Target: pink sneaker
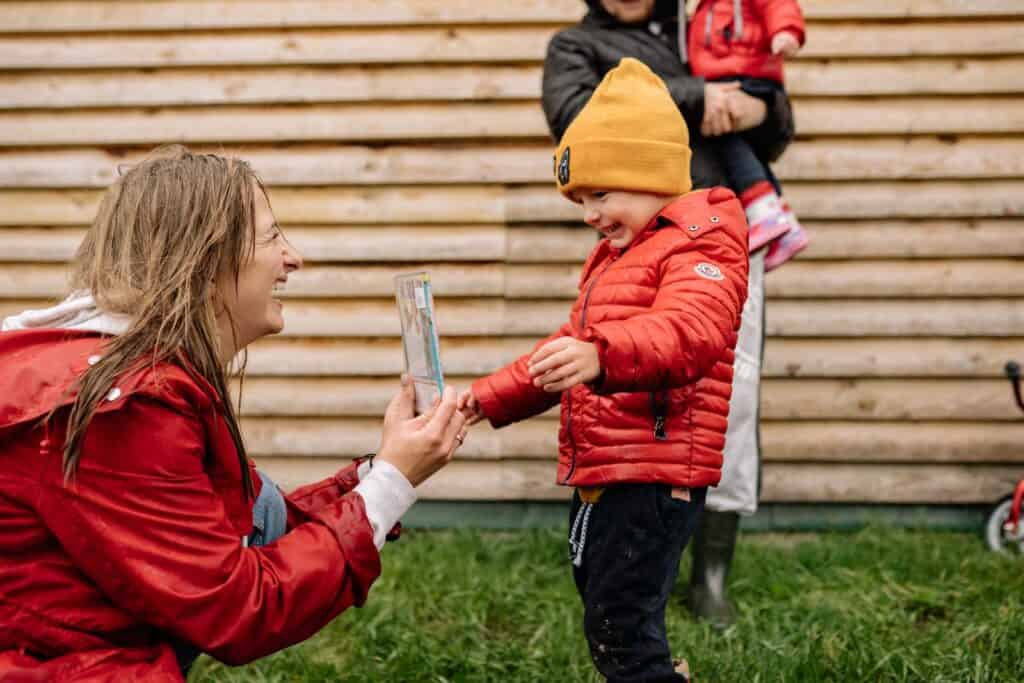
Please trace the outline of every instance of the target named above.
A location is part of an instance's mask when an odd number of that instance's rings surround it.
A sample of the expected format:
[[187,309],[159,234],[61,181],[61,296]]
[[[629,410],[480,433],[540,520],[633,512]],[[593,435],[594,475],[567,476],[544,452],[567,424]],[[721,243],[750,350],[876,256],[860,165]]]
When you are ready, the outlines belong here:
[[784,264],[806,248],[810,241],[808,233],[798,224],[782,237],[771,244],[765,258],[765,272],[769,272]]
[[773,219],[769,218],[750,224],[748,238],[749,252],[753,253],[771,244],[776,244],[779,239],[791,232],[792,227],[782,214]]
[[773,192],[757,199],[744,208],[748,220],[749,228],[748,241],[750,253],[754,253],[784,236],[792,229],[793,224],[789,221],[780,198]]

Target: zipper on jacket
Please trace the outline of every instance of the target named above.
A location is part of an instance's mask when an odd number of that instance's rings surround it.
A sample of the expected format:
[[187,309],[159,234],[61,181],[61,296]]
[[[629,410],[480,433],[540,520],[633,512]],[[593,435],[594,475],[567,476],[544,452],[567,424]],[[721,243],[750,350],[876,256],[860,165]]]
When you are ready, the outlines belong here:
[[[566,431],[571,447],[571,459],[569,471],[562,483],[567,483],[574,473],[576,465],[576,445],[572,430],[572,404],[571,389],[567,396],[567,406]],[[592,291],[598,280],[607,270],[618,257],[613,255],[599,273],[594,276],[586,292],[581,312],[581,316],[580,327],[581,331],[585,328],[587,308]]]
[[652,409],[652,413],[654,417],[654,434],[655,440],[662,441],[667,440],[666,422],[668,409],[668,390],[660,392],[650,392],[650,397]]

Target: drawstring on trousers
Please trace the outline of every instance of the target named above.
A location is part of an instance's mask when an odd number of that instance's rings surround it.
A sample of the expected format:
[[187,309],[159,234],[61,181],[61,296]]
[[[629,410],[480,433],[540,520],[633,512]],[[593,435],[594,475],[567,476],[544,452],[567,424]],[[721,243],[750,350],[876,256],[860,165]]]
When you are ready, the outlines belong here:
[[[575,517],[572,527],[569,539],[569,557],[572,563],[576,567],[582,566],[583,556],[590,514],[593,508],[593,503],[582,503]],[[577,541],[577,533],[580,534]]]

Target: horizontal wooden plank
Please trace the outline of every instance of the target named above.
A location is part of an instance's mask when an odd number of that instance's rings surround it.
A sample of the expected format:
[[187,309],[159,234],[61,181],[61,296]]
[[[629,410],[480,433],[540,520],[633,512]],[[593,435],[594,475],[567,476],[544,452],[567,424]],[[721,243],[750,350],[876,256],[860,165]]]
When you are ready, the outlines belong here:
[[[835,378],[923,377],[1002,378],[1004,364],[1015,357],[1024,360],[1024,351],[1020,339],[798,339],[773,337],[767,340],[763,373],[764,377]],[[254,376],[394,376],[403,370],[403,357],[399,341],[393,338],[309,339],[276,337],[257,342],[249,348],[247,372]],[[442,361],[446,372],[455,375],[480,376],[494,371],[530,350],[537,340],[530,337],[461,338],[441,336]]]
[[[991,504],[1011,492],[1019,477],[1019,466],[979,465],[858,465],[840,464],[766,463],[763,470],[762,502],[822,503],[892,503]],[[555,484],[554,463],[531,461],[480,461],[456,459],[418,489],[419,498],[427,500],[567,500],[573,489]],[[293,458],[263,457],[257,461],[282,487],[290,489],[331,475],[347,461],[328,458]]]
[[[1000,379],[846,379],[842,380],[768,379],[762,383],[762,420],[835,420],[892,421],[942,420],[981,421],[1020,421],[1020,411],[1013,401],[1007,382]],[[244,415],[293,416],[381,416],[396,388],[395,379],[332,377],[287,378],[267,377],[252,377],[245,385],[242,409]],[[447,381],[458,388],[469,387],[470,378],[454,376]]]
[[951,465],[867,465],[778,463],[764,466],[761,501],[768,502],[892,503],[943,504],[992,504],[1011,492],[1020,475],[1019,466]]
[[[277,218],[283,223],[403,223],[417,222],[442,224],[459,223],[479,223],[492,224],[504,221],[506,217],[503,187],[495,186],[466,186],[457,187],[371,188],[278,188],[268,192]],[[88,224],[95,215],[103,191],[95,190],[54,191],[0,191],[0,206],[6,207],[5,216],[0,214],[0,225],[37,225],[48,226]]]
[[388,64],[519,62],[543,60],[547,43],[557,28],[549,26],[453,27],[360,28],[356,30],[332,29],[298,31],[282,30],[226,34],[221,32],[168,34],[84,35],[0,37],[0,63],[6,69],[66,69],[159,68],[190,66]]
[[[909,261],[793,262],[767,279],[767,295],[773,299],[922,298],[1024,297],[1024,270],[1016,260],[985,260]],[[431,273],[434,291],[446,297],[502,297],[508,299],[576,299],[581,268],[576,264],[550,264],[538,265],[407,262],[387,265],[308,266],[292,274],[282,299],[389,297],[394,291],[393,278],[400,273],[423,269]],[[66,289],[66,269],[64,265],[20,264],[0,264],[0,298],[42,298],[59,296]]]
[[[309,262],[344,262],[349,263],[411,261],[440,261],[583,262],[596,241],[596,234],[588,227],[569,228],[560,226],[449,225],[445,226],[417,225],[354,225],[356,226],[320,227],[287,226],[286,234]],[[84,236],[84,228],[0,228],[0,262],[67,262]],[[1011,253],[1003,249],[1000,254]]]
[[828,302],[798,301],[778,301],[766,307],[766,331],[769,335],[799,337],[858,337],[891,336],[923,337],[942,336],[968,337],[979,336],[1020,336],[1024,330],[1024,302],[1017,300],[951,300],[939,299],[927,301],[887,300],[869,301],[853,299]]
[[[34,113],[0,112],[0,146],[107,145],[154,145],[170,141],[194,144],[209,142],[221,143],[411,141],[430,141],[461,139],[494,139],[548,141],[549,133],[538,102],[512,102],[318,105],[239,108],[203,107],[199,108],[61,112],[43,118]],[[998,98],[891,98],[873,99],[810,98],[795,101],[800,133],[813,136],[892,135],[1014,134],[1024,132],[1024,105],[1019,97]],[[30,108],[89,106],[100,98],[102,106],[112,106],[103,97],[105,90],[86,83],[81,91],[87,102],[82,103],[60,83],[40,92],[38,98],[25,100],[29,93],[17,83],[6,83],[0,75],[0,101],[11,107],[21,103]],[[109,83],[118,100],[130,98],[133,105],[142,104],[136,96],[146,92],[115,77]],[[161,105],[176,101],[160,83],[154,83],[151,90]]]
[[[542,62],[547,44],[558,26],[468,26],[364,27],[345,29],[247,31],[243,33],[203,32],[150,35],[83,34],[43,37],[37,35],[0,37],[0,63],[7,69],[82,69],[203,66],[353,64]],[[988,21],[937,23],[920,20],[914,23],[813,23],[808,26],[808,40],[798,59],[850,57],[895,57],[1001,55],[1020,54],[1020,24],[1012,21]]]
[[[867,182],[859,183],[793,182],[786,185],[785,192],[797,215],[804,219],[973,217],[1021,216],[1024,212],[1024,193],[1020,192],[1022,184],[1017,181],[924,181],[920,182]],[[582,221],[582,209],[545,186],[523,186],[508,189],[506,193],[507,220],[514,222],[565,221]]]
[[[596,232],[583,225],[489,225],[327,226],[321,227],[287,226],[287,235],[310,263],[346,263],[432,261],[507,261],[511,263],[583,263],[596,241]],[[1024,256],[1024,221],[1009,219],[951,219],[947,221],[886,221],[803,222],[813,239],[809,247],[793,265],[820,260],[836,261],[866,259],[944,259]],[[0,262],[67,262],[85,233],[81,228],[8,228],[0,228]],[[780,270],[772,279],[782,276],[788,270]]]
[[[277,218],[285,225],[295,223],[326,224],[406,223],[415,222],[438,224],[465,223],[534,223],[552,221],[581,222],[581,207],[566,200],[547,184],[510,187],[487,185],[376,187],[270,188],[269,195]],[[833,183],[792,182],[787,185],[786,196],[802,220],[824,219],[1018,217],[1024,213],[1024,193],[1020,193],[1021,182],[1006,180],[948,181]],[[6,207],[0,218],[0,226],[54,226],[87,224],[94,218],[102,190],[0,190],[0,206]]]
[[[1014,299],[948,300],[872,300],[850,299],[825,302],[819,301],[787,300],[773,302],[766,309],[768,335],[803,338],[831,337],[842,338],[887,337],[1024,337],[1024,301]],[[569,309],[565,301],[511,301],[492,299],[436,299],[438,324],[441,333],[451,337],[504,335],[515,336],[538,336],[550,334],[566,321]],[[337,337],[398,336],[398,321],[393,301],[389,300],[291,301],[285,304],[286,329],[282,334],[292,337]],[[35,299],[31,300],[0,300],[0,317],[51,305],[53,300]]]
[[997,16],[1018,17],[1022,14],[1022,7],[1013,0],[982,0],[967,2],[960,0],[828,0],[828,2],[806,3],[804,10],[806,16],[816,19],[910,19]]
[[1009,297],[1024,296],[1024,269],[1016,259],[998,260],[898,261],[801,262],[796,261],[766,277],[766,295],[775,298],[789,298],[904,297],[908,298],[959,297]]
[[[86,85],[100,86],[100,91],[89,96],[94,100],[113,88],[119,93],[131,89],[132,94],[118,96],[135,103],[184,105],[305,104],[313,103],[505,100],[536,100],[540,97],[541,69],[536,65],[441,65],[421,66],[288,66],[253,68],[168,69],[155,72],[134,70],[124,73],[88,74],[66,81],[71,75],[51,73],[3,77],[4,91],[28,89],[13,101],[38,100],[44,95],[52,101],[61,89],[72,97]],[[797,62],[787,69],[787,90],[796,97],[1020,94],[1018,75],[1024,66],[1024,57],[1000,57],[996,58],[920,59],[886,63],[870,60],[826,60]],[[144,99],[147,92],[158,91],[156,102]]]
[[[913,22],[871,22],[863,19],[855,22],[809,22],[807,29],[807,41],[800,53],[800,58],[869,57],[898,57],[1021,54],[1020,23],[1016,20],[985,21],[933,22],[916,17]],[[814,16],[815,9],[808,7],[804,10]],[[832,5],[831,1],[818,5]]]
[[823,223],[810,221],[803,222],[813,236],[810,245],[800,256],[800,260],[821,259],[836,260],[870,258],[944,258],[1024,255],[1024,221],[1013,219],[953,219],[946,220],[902,221],[889,220],[853,222],[848,221]]
[[[306,146],[281,149],[255,148],[196,148],[195,152],[211,152],[247,159],[267,185],[436,184],[440,168],[449,183],[545,183],[551,179],[551,145],[544,143],[531,145],[514,144],[369,147],[365,146]],[[1024,138],[966,138],[950,141],[931,138],[869,140],[829,139],[802,142],[792,145],[775,170],[781,180],[842,180],[1024,177]],[[133,164],[146,157],[147,152],[120,153],[101,149],[64,149],[58,150],[0,151],[0,186],[13,188],[106,187]]]
[[292,0],[286,4],[271,0],[222,0],[205,2],[165,0],[88,2],[80,0],[71,2],[7,2],[0,4],[0,26],[4,32],[85,32],[126,30],[135,31],[213,29],[415,25],[481,23],[486,24],[560,22],[572,21],[582,16],[585,6],[575,0],[525,0],[512,4],[498,1],[454,0],[438,3],[434,0],[378,0],[369,4],[344,2],[326,3],[316,0]]
[[[1024,451],[1019,446],[1024,435],[1024,423],[919,422],[914,423],[817,421],[809,422],[764,421],[762,425],[762,443],[765,462],[919,463],[1021,464],[1024,460]],[[378,449],[382,421],[372,418],[317,418],[247,417],[241,421],[247,448],[256,456],[303,457],[353,457]],[[557,423],[550,419],[532,419],[495,430],[485,422],[473,427],[458,454],[459,459],[495,460],[502,459],[556,460],[558,446]]]
[[1019,73],[1024,62],[1016,57],[1001,57],[981,60],[972,58],[901,60],[897,62],[840,60],[800,61],[786,66],[786,90],[798,96],[888,95],[973,94],[1016,93],[1020,91]]
[[799,134],[815,136],[832,135],[901,135],[974,133],[986,135],[1019,131],[1024,121],[1024,110],[1013,97],[915,98],[895,95],[891,97],[844,99],[821,97],[796,99],[793,104]]
[[[325,3],[312,0],[293,0],[285,5],[272,0],[224,0],[201,2],[176,2],[171,0],[78,2],[45,2],[10,1],[0,5],[0,31],[11,33],[69,31],[79,32],[183,30],[245,28],[285,28],[327,26],[372,26],[489,23],[568,23],[579,19],[586,7],[576,0],[527,0],[511,3],[494,0],[450,0],[442,4],[429,0],[382,0],[366,5],[347,3]],[[804,12],[811,19],[888,19],[1019,16],[1022,8],[1013,0],[982,0],[967,2],[960,0],[831,0],[823,3],[809,3]]]

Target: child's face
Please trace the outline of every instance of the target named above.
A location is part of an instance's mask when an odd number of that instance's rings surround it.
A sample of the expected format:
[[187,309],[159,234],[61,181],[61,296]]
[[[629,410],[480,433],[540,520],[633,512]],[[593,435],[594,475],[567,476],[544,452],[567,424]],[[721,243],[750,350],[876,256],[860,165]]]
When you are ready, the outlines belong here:
[[671,201],[672,196],[619,190],[589,189],[585,188],[574,192],[574,198],[582,204],[584,213],[584,221],[608,239],[611,246],[620,249],[629,245],[647,226],[655,215]]

